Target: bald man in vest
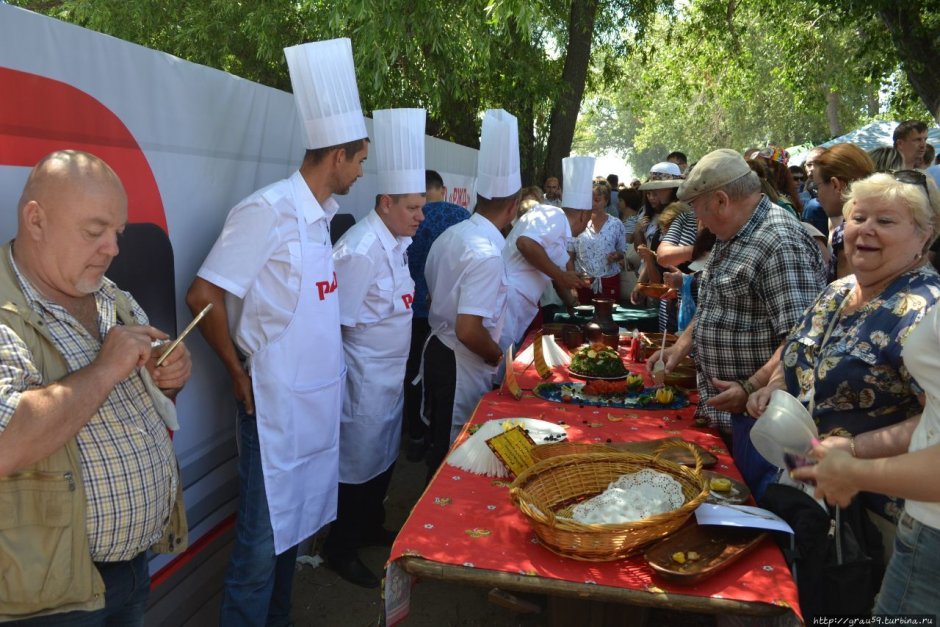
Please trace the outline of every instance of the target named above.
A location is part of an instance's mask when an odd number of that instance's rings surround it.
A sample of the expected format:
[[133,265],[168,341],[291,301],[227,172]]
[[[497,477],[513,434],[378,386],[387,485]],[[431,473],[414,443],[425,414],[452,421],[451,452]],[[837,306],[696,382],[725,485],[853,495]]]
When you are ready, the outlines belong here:
[[[7,540],[0,551],[3,575],[0,585],[0,620],[20,619],[24,625],[103,624],[142,625],[149,591],[147,551],[176,552],[186,547],[186,526],[178,466],[167,428],[178,426],[171,400],[191,375],[190,352],[182,344],[157,368],[154,341],[167,340],[167,334],[151,326],[137,302],[103,275],[119,251],[118,239],[127,224],[127,196],[116,173],[100,159],[85,152],[63,150],[44,157],[31,172],[18,205],[17,238],[0,249],[0,472],[4,493],[14,496],[19,525],[2,531]],[[50,526],[64,527],[60,540],[50,542]],[[58,523],[49,518],[59,511]]]

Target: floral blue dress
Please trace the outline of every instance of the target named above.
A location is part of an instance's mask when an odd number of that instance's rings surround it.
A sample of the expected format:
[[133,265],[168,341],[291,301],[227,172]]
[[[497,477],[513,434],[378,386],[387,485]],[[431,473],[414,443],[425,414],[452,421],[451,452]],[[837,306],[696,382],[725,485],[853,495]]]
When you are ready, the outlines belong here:
[[[902,362],[901,353],[904,341],[929,308],[940,299],[940,277],[933,268],[924,266],[902,274],[878,296],[853,313],[839,316],[843,302],[857,285],[853,274],[830,284],[807,311],[802,322],[796,325],[788,337],[783,355],[783,363],[788,391],[808,406],[812,394],[814,402],[813,415],[821,434],[840,428],[854,435],[900,422],[922,411],[918,396],[922,392]],[[867,507],[889,518],[896,518],[900,501],[864,494]],[[822,347],[824,337],[831,324],[832,330],[828,341]]]

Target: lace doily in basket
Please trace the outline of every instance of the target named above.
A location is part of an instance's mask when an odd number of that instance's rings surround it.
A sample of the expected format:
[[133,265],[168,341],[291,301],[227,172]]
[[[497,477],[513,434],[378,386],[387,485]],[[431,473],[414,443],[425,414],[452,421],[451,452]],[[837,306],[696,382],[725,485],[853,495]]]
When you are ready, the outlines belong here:
[[681,484],[670,475],[652,470],[645,469],[636,473],[624,475],[612,482],[604,492],[573,507],[570,518],[585,524],[621,524],[637,521],[658,514],[676,510],[686,503]]

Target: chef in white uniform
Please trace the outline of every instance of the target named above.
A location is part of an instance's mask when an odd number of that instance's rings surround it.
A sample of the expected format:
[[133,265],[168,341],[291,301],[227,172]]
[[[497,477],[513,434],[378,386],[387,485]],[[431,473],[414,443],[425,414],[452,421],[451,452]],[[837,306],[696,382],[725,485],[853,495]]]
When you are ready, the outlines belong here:
[[482,396],[491,389],[494,375],[504,355],[498,343],[506,311],[508,284],[502,252],[505,242],[501,232],[516,216],[521,188],[517,120],[504,110],[488,110],[483,119],[476,186],[477,200],[474,214],[467,220],[449,228],[431,245],[425,270],[431,301],[429,315],[430,335],[425,347],[422,367],[425,393],[424,411],[430,422],[430,445],[427,456],[430,479]]
[[378,184],[375,208],[344,234],[334,247],[333,256],[339,285],[340,315],[347,374],[340,429],[340,479],[337,517],[323,548],[329,566],[352,583],[370,588],[379,586],[379,580],[360,560],[357,549],[366,544],[390,545],[395,534],[383,528],[385,515],[383,503],[400,447],[405,365],[409,354],[415,284],[409,270],[406,251],[423,218],[422,208],[425,203],[424,109],[395,109],[374,111],[372,157],[376,165]]
[[339,459],[339,427],[345,369],[340,331],[338,288],[328,224],[339,207],[332,194],[345,194],[362,172],[362,164],[368,154],[368,139],[358,96],[350,40],[339,39],[294,46],[285,50],[307,150],[299,171],[250,195],[231,210],[220,235],[187,293],[187,303],[195,313],[211,302],[214,307],[199,328],[230,374],[238,407],[240,501],[237,514],[235,542],[225,580],[219,625],[288,625],[296,546],[335,518]]
[[577,297],[571,292],[581,287],[590,287],[590,281],[574,271],[569,246],[572,239],[584,231],[590,219],[592,205],[594,158],[585,156],[563,158],[563,180],[562,208],[541,204],[529,210],[518,220],[507,238],[503,253],[509,282],[508,309],[499,344],[504,350],[511,344],[519,344],[538,311],[540,297],[550,282],[554,284],[557,292],[567,306],[572,307],[577,303]]

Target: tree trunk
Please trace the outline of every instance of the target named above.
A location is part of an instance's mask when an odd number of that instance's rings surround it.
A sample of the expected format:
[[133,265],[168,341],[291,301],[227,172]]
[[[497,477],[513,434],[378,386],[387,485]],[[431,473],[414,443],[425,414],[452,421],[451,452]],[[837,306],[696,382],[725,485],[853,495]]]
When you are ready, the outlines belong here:
[[569,37],[561,83],[550,115],[550,130],[547,145],[547,151],[542,180],[547,176],[562,177],[561,160],[569,155],[584,91],[591,53],[594,25],[600,0],[572,0],[569,24]]
[[880,112],[880,100],[878,90],[877,88],[873,86],[868,93],[868,101],[867,105],[868,115],[873,118]]
[[928,28],[920,18],[924,1],[885,4],[878,12],[881,19],[890,32],[903,67],[914,90],[925,104],[936,122],[940,123],[940,65],[937,61],[940,56],[940,30],[935,26]]
[[844,134],[844,130],[839,118],[839,106],[841,98],[839,93],[829,90],[826,95],[827,106],[826,113],[830,133],[834,138]]
[[536,152],[534,129],[533,103],[529,99],[518,113],[520,152],[520,163],[522,186],[529,186],[543,183],[535,180],[536,172],[535,156]]

